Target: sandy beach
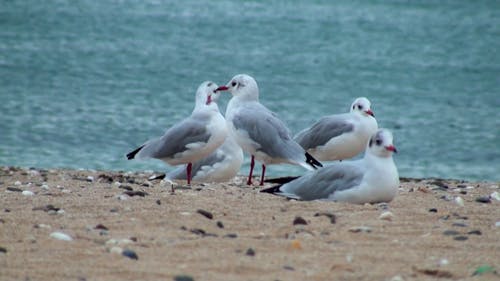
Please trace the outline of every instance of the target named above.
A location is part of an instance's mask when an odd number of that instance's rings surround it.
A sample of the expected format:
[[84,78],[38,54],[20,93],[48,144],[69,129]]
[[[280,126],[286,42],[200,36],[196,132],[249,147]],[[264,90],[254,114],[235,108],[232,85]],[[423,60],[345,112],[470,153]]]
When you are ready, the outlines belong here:
[[362,205],[328,202],[301,202],[259,192],[259,187],[245,186],[243,176],[225,184],[195,183],[189,188],[181,181],[173,193],[170,184],[147,180],[153,173],[132,173],[97,171],[49,170],[0,167],[0,280],[276,280],[500,280],[500,201],[494,198],[500,193],[500,182],[471,182],[435,179],[402,179],[398,196],[388,204]]

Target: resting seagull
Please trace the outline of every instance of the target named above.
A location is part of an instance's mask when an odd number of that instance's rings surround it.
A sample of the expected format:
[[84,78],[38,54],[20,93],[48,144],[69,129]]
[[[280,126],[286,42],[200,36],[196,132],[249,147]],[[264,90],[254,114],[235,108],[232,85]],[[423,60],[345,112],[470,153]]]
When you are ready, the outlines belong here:
[[366,97],[359,97],[352,104],[349,113],[326,116],[322,118],[310,127],[298,133],[294,138],[302,147],[314,157],[321,161],[328,161],[349,159],[359,154],[365,149],[367,141],[378,130],[378,125],[371,108],[371,103]]
[[399,179],[398,172],[393,160],[392,155],[397,151],[393,144],[393,137],[391,131],[384,129],[380,129],[370,138],[363,158],[358,160],[350,161],[337,162],[316,171],[310,172],[287,183],[269,188],[261,191],[301,200],[315,200],[320,199],[330,201],[340,201],[360,204],[369,203],[389,202],[396,196],[399,185]]
[[229,91],[233,96],[227,105],[226,114],[226,121],[228,125],[229,134],[233,137],[243,150],[251,155],[251,160],[249,176],[247,182],[248,186],[252,184],[252,174],[255,163],[255,159],[262,163],[262,173],[260,183],[263,186],[265,173],[266,165],[271,164],[286,163],[298,165],[310,170],[323,166],[291,138],[289,130],[281,120],[272,112],[259,102],[259,90],[256,81],[251,76],[244,74],[240,74],[233,77],[227,85],[218,87],[217,91]]
[[133,151],[127,154],[128,160],[135,159],[154,158],[162,160],[171,165],[187,164],[186,169],[186,177],[189,185],[191,181],[192,163],[200,160],[206,157],[213,152],[224,142],[227,135],[227,130],[224,118],[220,113],[216,103],[212,101],[212,95],[214,95],[218,87],[214,82],[206,81],[199,86],[196,93],[195,107],[191,115],[168,129],[162,137],[150,140]]

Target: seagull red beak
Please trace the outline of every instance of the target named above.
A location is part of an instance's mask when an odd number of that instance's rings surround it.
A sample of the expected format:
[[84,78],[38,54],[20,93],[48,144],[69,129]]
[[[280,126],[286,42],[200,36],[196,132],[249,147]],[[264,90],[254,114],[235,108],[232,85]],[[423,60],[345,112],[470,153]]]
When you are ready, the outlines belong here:
[[227,86],[223,85],[221,86],[219,86],[215,91],[215,92],[220,91],[227,91],[229,88]]
[[211,95],[209,95],[207,96],[206,105],[208,105],[212,102]]
[[387,146],[385,146],[386,150],[391,151],[395,153],[397,153],[397,150],[395,146],[391,145]]
[[372,116],[373,117],[374,117],[374,113],[369,109],[370,110],[365,111],[365,113]]

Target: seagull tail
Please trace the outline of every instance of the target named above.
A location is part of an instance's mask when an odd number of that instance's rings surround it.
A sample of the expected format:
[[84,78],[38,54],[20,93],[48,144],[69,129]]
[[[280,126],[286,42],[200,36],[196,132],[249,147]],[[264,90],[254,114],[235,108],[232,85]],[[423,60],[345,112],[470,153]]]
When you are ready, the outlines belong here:
[[318,169],[318,167],[323,167],[323,165],[311,155],[307,152],[305,153],[306,159],[306,163],[313,167],[314,169]]
[[126,155],[127,159],[129,160],[134,159],[137,153],[143,148],[144,148],[145,145],[143,145],[139,147]]

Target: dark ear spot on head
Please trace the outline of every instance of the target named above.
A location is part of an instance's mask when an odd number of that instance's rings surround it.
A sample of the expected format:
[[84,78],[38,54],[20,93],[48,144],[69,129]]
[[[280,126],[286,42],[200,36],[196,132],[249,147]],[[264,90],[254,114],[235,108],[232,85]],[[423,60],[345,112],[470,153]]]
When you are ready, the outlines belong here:
[[210,87],[214,84],[211,82],[207,84],[207,87]]

